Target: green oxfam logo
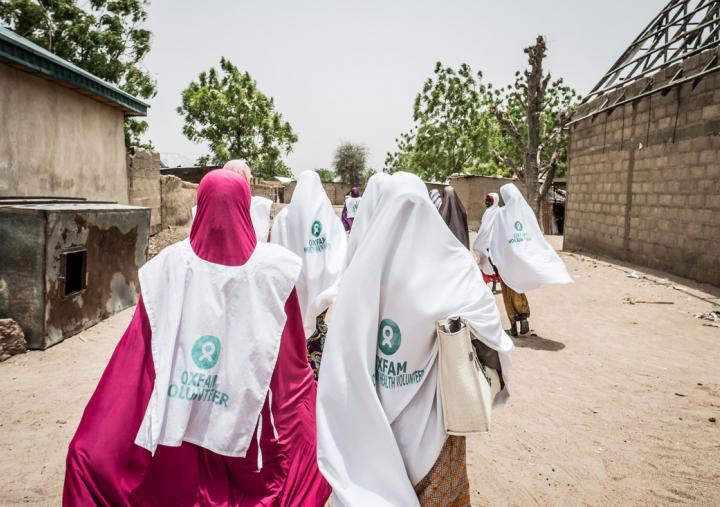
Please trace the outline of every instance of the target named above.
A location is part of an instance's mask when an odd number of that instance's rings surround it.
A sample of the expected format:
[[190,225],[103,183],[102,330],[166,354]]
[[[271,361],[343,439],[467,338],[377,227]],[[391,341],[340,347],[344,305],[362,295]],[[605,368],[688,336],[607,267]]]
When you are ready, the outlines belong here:
[[523,226],[522,222],[518,221],[517,220],[514,224],[514,228],[519,232],[520,232],[523,230]]
[[322,225],[320,221],[316,220],[317,221],[314,221],[311,227],[311,234],[315,237],[317,238],[321,234],[322,230]]
[[387,355],[392,355],[398,350],[401,344],[401,333],[397,324],[392,319],[383,319],[379,325],[377,341],[378,342],[378,346],[383,353]]
[[204,369],[209,369],[215,366],[219,358],[221,347],[220,341],[217,337],[210,335],[206,335],[199,338],[195,343],[192,349],[192,358],[197,367]]

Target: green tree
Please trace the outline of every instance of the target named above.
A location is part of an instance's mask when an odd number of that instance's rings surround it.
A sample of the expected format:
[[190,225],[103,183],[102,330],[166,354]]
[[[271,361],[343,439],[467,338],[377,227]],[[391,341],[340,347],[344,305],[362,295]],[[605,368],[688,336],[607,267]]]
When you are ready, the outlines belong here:
[[552,81],[551,75],[543,71],[543,61],[546,55],[546,45],[544,37],[538,36],[534,45],[525,49],[528,59],[528,67],[523,73],[517,72],[515,83],[503,90],[497,91],[490,110],[501,126],[505,140],[503,151],[493,149],[493,155],[496,161],[510,168],[517,177],[527,185],[528,202],[539,217],[540,204],[550,188],[556,175],[564,175],[567,167],[567,149],[569,137],[566,127],[572,115],[578,97],[573,89],[565,85],[562,79]]
[[[0,21],[18,34],[104,80],[116,85],[133,96],[148,99],[156,94],[156,85],[149,73],[140,65],[150,49],[151,33],[141,27],[147,18],[146,8],[150,0],[90,0],[81,6],[76,0],[1,0],[0,5]],[[127,147],[140,145],[140,135],[147,130],[147,122],[128,119],[125,124],[125,141]]]
[[367,178],[367,170],[366,166],[367,152],[367,148],[361,145],[345,142],[336,149],[334,160],[334,171],[341,181],[356,186],[362,186],[365,182]]
[[491,100],[489,87],[482,83],[482,72],[474,73],[468,64],[463,64],[456,70],[437,61],[433,76],[427,80],[414,102],[413,115],[414,126],[408,133],[404,133],[396,140],[397,150],[388,154],[385,164],[386,170],[393,172],[400,170],[414,172],[426,180],[445,181],[451,174],[463,172],[486,174],[496,174],[505,172],[494,163],[491,151],[501,140],[501,130],[488,109]]
[[320,178],[323,183],[328,183],[333,182],[335,177],[335,173],[331,169],[325,168],[318,168],[314,170],[318,173]]
[[280,158],[290,153],[298,138],[290,126],[275,109],[274,101],[259,90],[256,83],[247,72],[242,72],[225,57],[220,60],[220,71],[213,68],[206,72],[201,72],[197,80],[190,83],[182,93],[182,104],[177,110],[184,118],[183,134],[193,142],[207,142],[211,153],[200,158],[198,162],[202,165],[215,164],[222,165],[227,160],[239,158],[245,159],[253,170],[261,172],[267,177],[286,175],[289,171]]
[[250,165],[252,172],[254,178],[267,180],[275,176],[289,177],[293,177],[293,174],[289,167],[279,158],[275,159],[267,157],[263,157],[256,165]]

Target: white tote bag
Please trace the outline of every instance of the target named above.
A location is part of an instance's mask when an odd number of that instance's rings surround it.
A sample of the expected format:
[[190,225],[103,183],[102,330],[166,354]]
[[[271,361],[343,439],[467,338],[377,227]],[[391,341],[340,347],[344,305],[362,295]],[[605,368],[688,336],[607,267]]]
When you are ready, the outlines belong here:
[[465,435],[489,431],[492,407],[495,397],[500,390],[500,378],[496,370],[486,365],[478,356],[476,349],[473,345],[470,328],[464,320],[456,319],[437,321],[437,336],[439,344],[439,382],[445,430],[449,435]]

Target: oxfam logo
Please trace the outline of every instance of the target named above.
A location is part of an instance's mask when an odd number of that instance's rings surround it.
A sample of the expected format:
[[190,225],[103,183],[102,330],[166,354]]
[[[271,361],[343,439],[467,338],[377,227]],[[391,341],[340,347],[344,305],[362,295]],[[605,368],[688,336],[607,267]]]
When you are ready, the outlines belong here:
[[514,224],[514,228],[519,232],[520,232],[523,230],[523,226],[522,222],[518,221],[517,220]]
[[316,220],[317,221],[314,221],[311,227],[311,234],[315,237],[317,238],[321,234],[322,230],[322,225],[320,221]]
[[378,331],[378,336],[377,338],[378,346],[383,353],[387,355],[392,355],[398,350],[401,344],[401,333],[397,324],[392,319],[383,319],[380,323]]
[[220,341],[217,337],[210,335],[205,335],[198,339],[193,346],[192,351],[192,358],[194,363],[200,368],[205,369],[209,369],[215,366],[219,358],[221,347]]

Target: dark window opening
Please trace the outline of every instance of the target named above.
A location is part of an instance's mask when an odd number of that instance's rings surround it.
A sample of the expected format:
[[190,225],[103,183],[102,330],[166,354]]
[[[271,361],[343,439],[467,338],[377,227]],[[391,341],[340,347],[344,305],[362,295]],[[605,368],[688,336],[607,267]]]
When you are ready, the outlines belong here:
[[86,288],[86,268],[87,250],[79,250],[81,251],[68,252],[63,254],[64,260],[64,278],[65,282],[64,293],[65,296],[79,292]]

